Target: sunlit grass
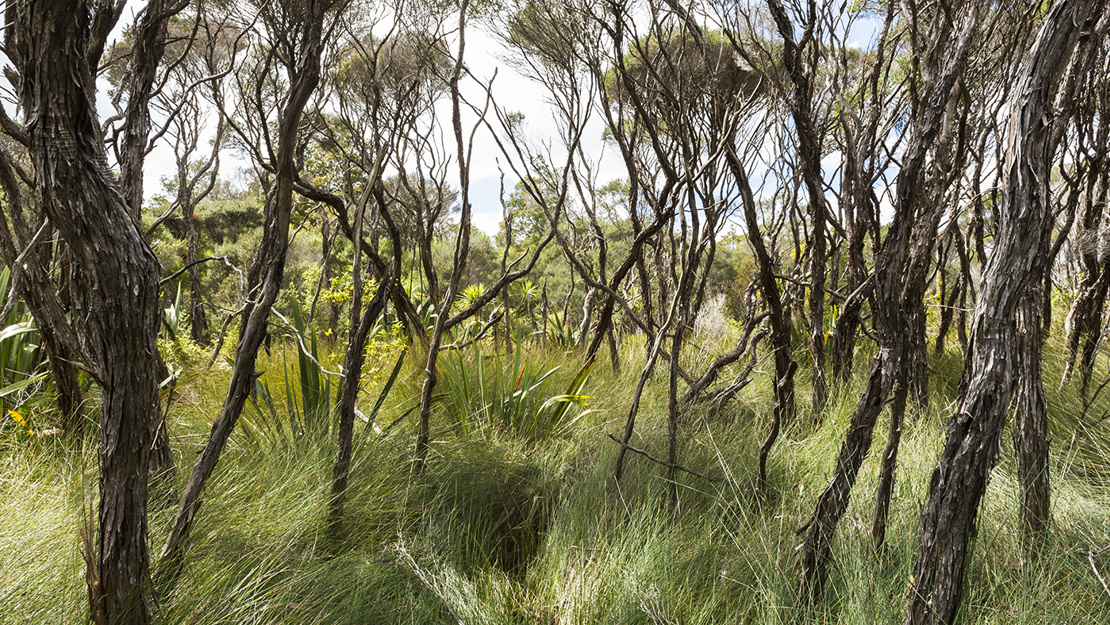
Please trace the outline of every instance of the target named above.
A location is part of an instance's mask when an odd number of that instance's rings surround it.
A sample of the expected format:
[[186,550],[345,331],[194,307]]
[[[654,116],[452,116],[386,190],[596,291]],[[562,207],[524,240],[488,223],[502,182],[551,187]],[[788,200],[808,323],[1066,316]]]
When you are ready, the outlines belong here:
[[[603,353],[582,392],[592,397],[589,415],[542,436],[523,436],[492,421],[460,428],[449,410],[436,408],[429,466],[422,472],[412,463],[415,419],[409,410],[420,388],[420,358],[408,357],[377,421],[382,434],[359,423],[342,539],[337,545],[323,539],[335,442],[322,445],[285,444],[237,430],[214,475],[191,535],[192,545],[175,589],[158,597],[156,615],[164,623],[690,623],[898,623],[916,554],[919,515],[943,439],[961,364],[957,348],[933,360],[932,403],[907,418],[885,550],[875,551],[869,533],[881,447],[886,435],[885,412],[835,541],[829,590],[815,611],[802,615],[796,601],[798,528],[805,523],[830,474],[868,366],[862,354],[851,383],[832,397],[826,416],[815,426],[802,406],[771,455],[769,495],[756,492],[756,452],[767,428],[771,406],[769,379],[763,372],[721,413],[692,408],[682,424],[679,463],[710,476],[713,481],[681,474],[677,509],[666,507],[664,468],[632,454],[620,485],[612,477],[617,446],[604,435],[622,430],[644,347],[636,340],[622,346],[622,372],[614,372]],[[1110,423],[1093,423],[1110,405],[1110,393],[1085,418],[1075,382],[1058,388],[1063,355],[1056,341],[1046,347],[1046,384],[1052,421],[1053,528],[1040,559],[1022,558],[1009,432],[1003,436],[1004,453],[984,501],[968,577],[965,623],[1099,623],[1109,601],[1090,568],[1087,552],[1110,544],[1110,508],[1106,458],[1110,456]],[[0,443],[0,623],[71,623],[85,620],[84,566],[78,534],[87,482],[95,488],[95,448],[79,449],[58,440],[21,440],[12,429]],[[201,364],[181,378],[189,380],[173,410],[170,427],[182,484],[219,408],[228,372],[218,367],[206,372]],[[663,457],[666,447],[666,385],[662,369],[646,391],[633,444]],[[572,351],[531,347],[530,358],[558,368],[550,388],[563,389],[582,363]],[[283,363],[297,360],[291,345],[260,361],[270,384],[284,384]],[[175,511],[171,506],[151,510],[151,545],[156,554]],[[368,413],[384,380],[378,375],[359,401]],[[1097,565],[1110,570],[1110,554],[1101,554]],[[391,368],[397,354],[380,358]]]

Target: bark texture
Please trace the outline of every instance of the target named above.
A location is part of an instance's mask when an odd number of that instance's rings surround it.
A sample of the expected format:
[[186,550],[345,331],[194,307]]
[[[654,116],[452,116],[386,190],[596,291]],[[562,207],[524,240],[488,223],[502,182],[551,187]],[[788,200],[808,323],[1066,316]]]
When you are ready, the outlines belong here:
[[333,0],[310,1],[303,6],[302,18],[298,22],[296,57],[290,71],[289,93],[282,109],[278,125],[275,188],[267,197],[263,237],[248,279],[248,284],[255,296],[243,313],[228,393],[220,413],[214,423],[208,440],[192,471],[180,504],[176,519],[160,554],[172,569],[178,565],[191,523],[200,505],[200,494],[216,465],[254,384],[257,353],[267,332],[268,319],[283,280],[292,207],[292,196],[297,177],[296,156],[301,118],[309,99],[319,82],[325,17],[337,1]]
[[755,198],[744,167],[733,144],[725,154],[727,163],[740,189],[749,245],[757,262],[759,286],[768,310],[768,321],[775,365],[774,396],[775,402],[770,429],[759,450],[759,482],[761,490],[766,494],[767,480],[767,461],[779,434],[782,424],[793,422],[795,410],[793,377],[798,366],[793,356],[789,313],[784,308],[780,291],[775,274],[776,264],[767,249],[757,218]]
[[[401,263],[395,258],[391,266],[391,274],[381,276],[377,290],[363,312],[362,244],[355,244],[352,268],[352,297],[348,343],[345,354],[344,375],[336,403],[336,410],[339,416],[338,433],[338,449],[333,474],[331,505],[329,511],[328,528],[332,541],[339,541],[351,462],[353,455],[353,432],[356,413],[356,404],[364,361],[366,343],[370,330],[384,310],[394,284],[400,282]],[[389,229],[394,250],[402,250],[400,234],[385,207],[385,202],[380,202],[380,212]],[[356,211],[354,232],[359,238],[360,243],[369,191],[369,186]]]
[[141,14],[134,31],[127,77],[124,87],[128,94],[128,103],[124,114],[123,143],[120,153],[121,185],[130,213],[140,223],[143,198],[143,168],[148,150],[148,140],[151,128],[150,102],[154,88],[158,70],[166,45],[168,20],[179,12],[188,4],[187,0],[150,0]]
[[92,13],[89,3],[57,0],[8,4],[8,51],[20,73],[20,98],[25,111],[39,199],[43,211],[68,245],[73,259],[72,281],[73,315],[86,362],[102,388],[99,529],[95,554],[87,554],[90,602],[94,622],[121,623],[147,623],[151,621],[146,509],[148,461],[158,394],[156,337],[160,320],[158,298],[159,264],[134,223],[107,164],[94,105],[95,83],[86,55],[90,44]]
[[790,108],[795,127],[798,157],[801,164],[801,175],[807,187],[812,228],[810,247],[810,293],[809,297],[810,347],[813,362],[812,376],[813,409],[816,416],[823,412],[828,396],[824,323],[825,293],[825,275],[827,260],[826,228],[828,208],[825,198],[821,164],[821,148],[812,110],[812,79],[805,66],[805,53],[812,42],[816,21],[815,1],[809,1],[809,20],[804,26],[804,33],[800,42],[794,39],[794,28],[780,0],[769,0],[768,5],[779,33],[784,40],[783,63],[793,88]]
[[1029,555],[1035,554],[1037,546],[1050,524],[1050,497],[1048,419],[1042,372],[1042,356],[1043,336],[1041,288],[1029,288],[1021,300],[1018,308],[1015,346],[1018,375],[1017,398],[1014,413],[1013,440],[1017,461],[1018,486],[1021,508],[1022,543]]
[[800,548],[802,564],[801,592],[811,600],[820,596],[827,578],[832,536],[848,505],[853,486],[872,443],[874,427],[887,398],[894,392],[892,427],[885,456],[894,463],[908,389],[906,383],[910,324],[909,313],[924,290],[922,266],[931,258],[930,240],[935,234],[935,228],[921,227],[921,223],[934,224],[936,207],[922,209],[919,195],[925,176],[927,155],[940,132],[948,100],[969,52],[972,37],[979,22],[980,1],[972,0],[961,7],[957,23],[942,28],[931,43],[930,57],[936,65],[922,101],[926,104],[914,110],[912,135],[897,181],[895,216],[876,262],[876,301],[873,313],[880,347],[872,362],[871,372],[849,425],[830,484],[819,498],[814,513],[805,529],[805,537]]
[[[1049,210],[1051,162],[1064,127],[1059,98],[1067,94],[1068,74],[1082,71],[1084,50],[1105,29],[1110,17],[1105,0],[1077,0],[1056,2],[1047,15],[1030,52],[1026,55],[1010,108],[1000,221],[994,249],[988,262],[977,300],[961,384],[961,402],[949,426],[947,441],[931,480],[929,501],[922,514],[920,550],[908,598],[907,625],[953,623],[962,600],[963,580],[980,502],[1001,449],[1001,434],[1015,386],[1015,366],[1011,357],[1016,338],[1015,315],[1030,284],[1041,284],[1046,270],[1052,223]],[[1073,53],[1084,39],[1087,43],[1073,59]]]
[[[83,401],[75,363],[79,360],[77,338],[66,318],[66,312],[55,291],[46,268],[50,255],[48,243],[37,241],[22,216],[24,209],[21,187],[14,171],[13,157],[5,149],[0,149],[0,187],[4,192],[8,211],[12,218],[12,224],[0,211],[0,254],[8,266],[15,267],[13,286],[17,294],[26,304],[38,329],[42,347],[48,358],[51,376],[55,386],[55,398],[65,431],[80,435],[85,427],[81,411]],[[20,253],[19,247],[27,251],[22,263],[17,263]]]

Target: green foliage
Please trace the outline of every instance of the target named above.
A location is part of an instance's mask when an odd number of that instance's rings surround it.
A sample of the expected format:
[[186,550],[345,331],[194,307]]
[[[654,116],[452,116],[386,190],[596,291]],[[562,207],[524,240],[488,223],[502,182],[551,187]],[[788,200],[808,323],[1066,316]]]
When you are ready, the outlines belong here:
[[553,394],[548,390],[552,377],[560,368],[537,360],[529,362],[520,344],[516,346],[510,365],[507,359],[486,357],[474,342],[469,359],[462,350],[452,350],[440,355],[437,367],[441,375],[443,387],[443,404],[462,432],[469,433],[480,430],[499,429],[530,440],[542,440],[585,415],[588,411],[580,413],[570,421],[566,420],[570,405],[588,406],[591,398],[581,393],[593,362],[585,364],[573,378],[565,393]]
[[564,322],[563,318],[558,311],[553,311],[549,317],[548,341],[564,349],[569,349],[578,343],[578,332],[569,324]]
[[[47,376],[45,355],[40,351],[38,331],[30,314],[22,302],[16,302],[8,316],[0,321],[0,433],[10,428],[19,434],[35,435],[37,423],[33,413],[46,409],[50,406],[52,398],[42,393],[42,387]],[[9,268],[5,267],[0,272],[0,308],[5,307],[7,297],[10,292],[11,276]]]
[[279,394],[276,400],[269,380],[260,376],[255,383],[255,394],[253,402],[253,418],[243,417],[244,430],[256,438],[268,440],[272,445],[276,440],[286,445],[304,442],[322,450],[327,443],[333,420],[331,375],[321,364],[315,329],[306,327],[299,305],[294,305],[293,325],[297,335],[295,342],[297,359],[295,366],[288,363],[282,353],[283,385],[276,391],[284,393],[283,401]]
[[[616,447],[604,435],[622,427],[637,367],[582,369],[575,353],[518,351],[498,356],[479,349],[444,353],[433,454],[423,472],[413,470],[411,429],[403,422],[355,449],[347,507],[349,534],[337,553],[321,550],[335,443],[299,445],[288,414],[305,412],[302,356],[313,353],[310,328],[304,327],[306,351],[292,340],[276,343],[260,364],[271,409],[262,394],[229,444],[192,533],[193,548],[176,591],[159,597],[158,619],[172,623],[363,623],[624,624],[835,623],[847,625],[898,622],[918,545],[919,502],[925,497],[962,363],[956,349],[931,359],[933,407],[907,416],[885,552],[874,551],[867,528],[880,463],[876,453],[865,464],[832,548],[835,562],[824,602],[806,612],[797,603],[797,528],[804,524],[828,478],[867,372],[861,352],[856,377],[832,398],[822,425],[788,425],[771,463],[769,497],[756,497],[756,457],[771,411],[770,381],[762,374],[720,413],[687,410],[678,453],[682,464],[710,474],[716,481],[681,475],[679,506],[673,511],[660,504],[662,468],[633,455],[619,485],[611,477]],[[1053,441],[1053,530],[1038,561],[1022,558],[1012,455],[1005,451],[983,502],[976,547],[968,573],[966,623],[1104,622],[1105,594],[1090,568],[1087,551],[1110,544],[1110,476],[1104,463],[1110,451],[1110,398],[1105,392],[1085,410],[1077,381],[1058,387],[1063,358],[1061,337],[1054,333],[1045,346],[1045,374]],[[75,524],[96,476],[96,445],[43,437],[32,444],[0,436],[0,513],[8,520],[0,529],[0,599],[0,623],[80,623],[88,611]],[[419,392],[419,358],[399,359],[399,338],[384,330],[368,348],[373,390],[359,399],[364,414],[404,415]],[[168,424],[176,452],[193,457],[226,393],[227,372],[215,367],[181,390]],[[635,446],[657,453],[666,448],[666,377],[650,380],[636,429]],[[152,545],[160,543],[176,509],[154,509],[150,522]],[[562,425],[548,430],[503,425],[506,415],[524,425],[534,409]],[[574,402],[547,403],[561,393],[579,395],[589,383],[591,410],[579,415]],[[620,350],[623,363],[643,362],[643,342],[628,338]],[[284,434],[264,435],[261,413],[278,424]],[[1094,554],[1095,564],[1106,575],[1110,554]],[[445,367],[460,369],[466,384],[452,383]],[[1104,358],[1096,368],[1096,380],[1110,374]],[[324,349],[313,356],[330,367]],[[187,376],[202,372],[203,360]]]

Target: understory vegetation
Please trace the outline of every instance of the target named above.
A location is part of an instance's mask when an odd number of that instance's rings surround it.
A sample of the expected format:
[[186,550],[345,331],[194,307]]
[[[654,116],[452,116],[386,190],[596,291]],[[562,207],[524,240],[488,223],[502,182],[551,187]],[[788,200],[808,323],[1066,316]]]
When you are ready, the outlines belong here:
[[1110,212],[1110,3],[1106,0],[892,2],[636,0],[23,0],[6,2],[0,42],[0,610],[0,623],[139,625],[194,623],[631,624],[806,623],[935,625],[1110,622]]
[[[916,557],[918,522],[962,364],[955,350],[931,358],[931,407],[908,418],[885,547],[876,551],[867,532],[879,462],[876,453],[866,462],[836,543],[825,600],[811,609],[797,600],[797,535],[825,484],[863,381],[860,373],[831,399],[820,425],[802,416],[788,428],[771,462],[767,495],[757,493],[756,458],[771,407],[769,375],[758,373],[736,400],[717,411],[687,411],[680,446],[681,463],[710,479],[680,473],[679,504],[672,510],[664,503],[664,469],[637,455],[620,483],[611,475],[618,445],[607,437],[622,425],[638,371],[628,368],[617,374],[605,359],[590,369],[580,400],[551,428],[525,430],[476,411],[520,400],[509,371],[529,369],[548,374],[543,396],[529,398],[532,414],[572,385],[582,365],[580,355],[549,344],[520,347],[516,355],[496,354],[492,345],[458,351],[452,366],[476,385],[482,361],[485,390],[440,385],[428,466],[420,473],[413,462],[414,412],[422,375],[418,358],[407,355],[373,424],[358,423],[344,539],[330,544],[324,531],[335,442],[327,429],[300,426],[304,388],[299,347],[290,341],[259,363],[269,395],[249,405],[213,479],[184,570],[171,594],[159,595],[155,616],[165,623],[792,623],[889,623],[902,618],[905,586]],[[1103,623],[1108,598],[1095,573],[1110,570],[1110,540],[1109,395],[1084,408],[1075,380],[1059,387],[1064,354],[1057,331],[1045,347],[1045,371],[1052,439],[1053,525],[1041,557],[1027,561],[1020,546],[1017,487],[1009,444],[988,488],[968,577],[964,623]],[[95,497],[96,449],[39,429],[49,414],[24,414],[30,432],[9,417],[0,429],[0,603],[5,624],[83,622],[87,609],[82,538]],[[168,424],[177,466],[188,466],[205,438],[226,387],[227,368],[201,357],[183,362]],[[666,377],[657,375],[647,387],[634,446],[657,451],[666,445]],[[370,344],[379,365],[368,369],[359,411],[370,414],[404,346],[383,332]],[[175,509],[157,492],[150,519],[152,549],[163,540]],[[640,362],[644,345],[630,339],[620,348],[623,362]],[[321,343],[320,366],[330,368],[342,354]],[[1096,376],[1110,375],[1101,361]]]

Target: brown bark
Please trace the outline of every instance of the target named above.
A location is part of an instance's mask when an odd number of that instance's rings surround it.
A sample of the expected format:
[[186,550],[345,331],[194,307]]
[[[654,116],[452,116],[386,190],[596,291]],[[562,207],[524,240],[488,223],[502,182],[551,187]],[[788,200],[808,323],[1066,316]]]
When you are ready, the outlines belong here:
[[[1097,348],[1102,338],[1102,319],[1110,286],[1110,252],[1101,249],[1100,235],[1107,196],[1110,191],[1110,169],[1101,148],[1096,147],[1094,156],[1086,165],[1084,174],[1087,180],[1083,216],[1078,229],[1078,246],[1083,275],[1079,288],[1079,294],[1068,313],[1065,325],[1067,336],[1067,358],[1064,376],[1065,381],[1071,376],[1078,360],[1084,395],[1088,388]],[[1100,124],[1098,134],[1093,143],[1097,146],[1105,146],[1110,134],[1105,124]]]
[[[1067,102],[1069,66],[1073,75],[1085,71],[1088,52],[1110,24],[1110,13],[1104,0],[1078,0],[1054,4],[1045,19],[1035,42],[1025,58],[1010,107],[1010,121],[999,228],[981,286],[972,325],[971,345],[965,359],[959,406],[949,426],[947,441],[931,480],[929,500],[922,514],[920,550],[908,598],[907,625],[954,622],[961,602],[966,565],[980,501],[1000,451],[1002,430],[1015,386],[1015,370],[1011,354],[1017,337],[1015,315],[1030,285],[1044,283],[1051,232],[1049,172],[1064,127],[1061,102]],[[1078,45],[1080,53],[1072,60]]]
[[[620,440],[621,444],[615,463],[614,478],[618,482],[622,479],[624,462],[629,443],[634,432],[635,423],[644,388],[653,371],[661,351],[665,335],[664,331],[660,330],[656,334],[652,345],[647,353],[647,358],[633,394],[625,429]],[[671,304],[668,317],[660,328],[665,328],[669,326],[675,312],[675,303]]]
[[25,112],[40,205],[73,254],[73,313],[86,362],[102,387],[99,532],[96,555],[89,554],[89,591],[94,620],[115,623],[148,623],[151,619],[146,513],[147,471],[153,419],[157,413],[156,338],[160,320],[158,297],[159,265],[131,217],[107,164],[94,106],[94,78],[87,57],[92,17],[88,2],[44,1],[8,5],[7,50],[20,73],[20,96]]
[[[328,520],[328,529],[331,541],[336,542],[341,538],[341,527],[353,449],[353,430],[356,414],[356,404],[364,361],[366,344],[370,330],[384,310],[395,284],[400,282],[401,263],[399,253],[391,264],[391,273],[380,277],[378,288],[369,304],[362,310],[363,281],[362,276],[362,244],[355,244],[352,266],[352,297],[348,340],[343,371],[344,375],[336,401],[336,411],[339,417],[338,430],[338,449],[333,473],[332,496]],[[386,209],[383,195],[377,194],[379,212],[389,231],[393,250],[402,250],[400,233]],[[361,239],[366,206],[372,187],[368,186],[356,210],[354,233]],[[368,184],[380,184],[377,175],[380,171],[380,161],[372,169],[374,174]]]
[[[897,393],[905,393],[906,350],[911,348],[907,336],[911,329],[908,312],[920,304],[924,286],[924,268],[931,257],[931,242],[936,229],[922,226],[934,224],[937,207],[926,207],[921,215],[921,187],[925,179],[926,157],[941,130],[950,95],[969,52],[971,40],[979,21],[980,1],[973,0],[962,7],[955,24],[943,23],[932,44],[934,53],[929,60],[936,65],[921,101],[927,104],[915,107],[912,123],[912,134],[898,177],[894,219],[876,261],[876,300],[873,311],[880,349],[872,361],[871,372],[849,425],[830,484],[819,498],[800,547],[802,564],[802,592],[810,601],[820,596],[827,578],[827,568],[831,553],[831,541],[838,523],[847,508],[852,488],[872,443],[874,426],[887,398],[901,378]],[[896,412],[891,435],[895,447],[885,454],[895,461],[901,416]],[[904,408],[904,402],[896,399],[895,408]]]
[[677,459],[678,429],[679,413],[681,406],[678,396],[678,378],[679,358],[686,326],[686,312],[682,311],[672,338],[672,346],[668,379],[668,432],[667,479],[668,483],[667,496],[668,505],[673,509],[677,506],[678,500],[676,463]]
[[726,161],[735,180],[740,189],[748,241],[757,263],[759,274],[759,285],[768,309],[768,322],[770,326],[770,340],[775,360],[775,377],[773,383],[773,391],[775,402],[770,430],[759,450],[759,481],[761,490],[766,493],[766,467],[770,452],[777,440],[782,424],[793,422],[795,412],[794,393],[794,377],[797,367],[793,354],[789,313],[785,312],[776,276],[777,263],[770,255],[765,245],[756,212],[756,202],[744,167],[737,154],[735,146],[730,146],[725,155]]
[[267,197],[263,237],[249,277],[249,288],[257,287],[255,300],[246,307],[242,316],[235,360],[226,399],[219,415],[213,424],[209,438],[191,473],[173,526],[162,549],[161,558],[169,564],[171,574],[179,565],[191,523],[200,506],[200,494],[215,467],[254,384],[257,352],[266,334],[269,315],[282,283],[287,250],[293,190],[297,176],[295,160],[301,116],[319,80],[325,16],[337,4],[336,0],[309,0],[304,6],[303,18],[299,22],[297,57],[291,71],[289,95],[280,114],[276,161],[273,165],[276,172],[276,188]]
[[1022,297],[1018,305],[1015,349],[1017,378],[1016,401],[1014,412],[1013,441],[1016,457],[1023,547],[1028,555],[1036,555],[1040,543],[1050,524],[1050,493],[1048,423],[1047,406],[1043,385],[1042,366],[1043,325],[1041,321],[1042,290],[1031,286]]
[[148,140],[151,127],[150,103],[158,68],[165,50],[169,19],[182,10],[189,2],[178,0],[150,0],[139,17],[133,35],[127,78],[123,87],[127,91],[128,101],[124,115],[123,144],[119,154],[122,190],[130,212],[137,223],[141,223],[141,215],[143,196],[143,168],[148,150]]
[[201,296],[202,289],[197,261],[196,244],[197,238],[194,205],[189,192],[183,199],[181,209],[186,232],[187,256],[186,262],[191,265],[188,271],[190,288],[189,300],[190,320],[190,332],[193,342],[199,345],[206,344],[207,322]]
[[338,434],[338,450],[333,473],[332,498],[329,510],[328,527],[331,539],[335,542],[339,539],[353,449],[353,430],[356,414],[355,409],[364,360],[368,332],[384,309],[392,282],[392,277],[381,281],[373,298],[360,315],[361,301],[361,287],[356,285],[357,302],[352,298],[351,326],[345,358],[344,375],[335,407],[339,415]]
[[826,224],[828,212],[821,170],[821,149],[813,116],[811,76],[804,67],[807,48],[814,40],[813,34],[816,27],[816,10],[814,1],[810,0],[808,10],[809,20],[805,25],[805,33],[801,41],[794,41],[794,28],[780,0],[767,0],[780,36],[784,39],[783,64],[793,87],[790,109],[797,137],[796,151],[802,170],[801,174],[807,189],[812,229],[809,244],[810,291],[809,295],[810,349],[813,361],[812,376],[813,409],[815,418],[824,411],[828,396],[826,373],[825,331],[824,327],[825,275],[827,260]]
[[[452,126],[457,152],[456,157],[460,175],[460,193],[461,213],[454,253],[453,268],[446,292],[441,300],[434,294],[431,299],[438,313],[432,334],[425,366],[425,377],[422,385],[419,408],[419,428],[416,449],[416,459],[421,468],[425,467],[430,439],[430,423],[432,396],[437,380],[437,362],[445,331],[452,327],[447,325],[448,318],[469,254],[472,208],[469,201],[469,171],[461,119],[459,84],[462,73],[467,18],[468,0],[462,0],[458,18],[458,58],[449,83],[452,107]],[[433,266],[425,267],[426,277],[434,284],[436,273]],[[431,235],[429,231],[422,242],[423,247],[431,249]]]
[[[83,401],[75,364],[78,358],[77,337],[65,317],[65,311],[54,290],[50,277],[45,268],[49,254],[36,249],[28,250],[23,262],[17,263],[20,253],[17,249],[16,236],[0,211],[0,253],[7,265],[14,268],[13,285],[17,294],[26,304],[38,329],[43,350],[46,354],[55,388],[55,395],[64,431],[80,435],[83,431],[84,422],[81,412]],[[8,211],[16,223],[24,222],[20,216],[23,210],[22,189],[16,177],[10,155],[6,150],[0,149],[0,186],[4,191]],[[34,235],[24,234],[32,240],[23,245],[31,246],[35,241]],[[43,242],[39,242],[44,249],[48,246]]]

